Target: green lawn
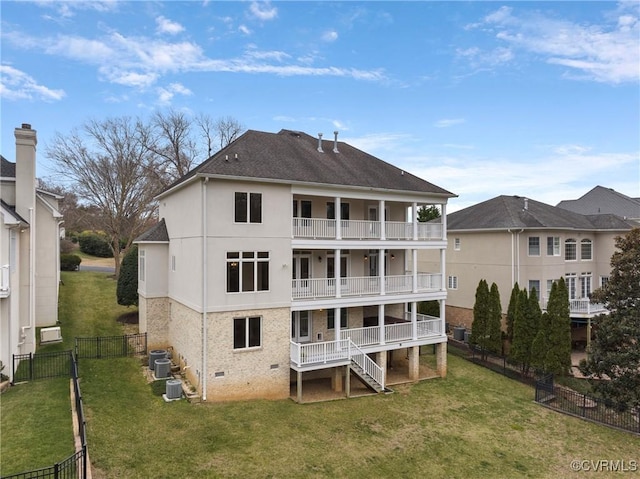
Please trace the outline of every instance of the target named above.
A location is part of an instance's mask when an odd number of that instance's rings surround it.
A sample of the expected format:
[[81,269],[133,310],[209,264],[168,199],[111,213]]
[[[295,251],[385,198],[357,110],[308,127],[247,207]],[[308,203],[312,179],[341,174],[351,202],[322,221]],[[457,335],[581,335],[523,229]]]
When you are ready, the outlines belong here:
[[[571,472],[571,460],[640,460],[640,438],[551,411],[533,403],[533,389],[449,354],[449,373],[446,379],[435,379],[396,389],[394,394],[322,403],[299,405],[289,400],[194,404],[183,401],[164,403],[143,377],[139,358],[84,360],[81,364],[81,385],[87,413],[89,450],[95,478],[290,478],[376,478],[380,477],[479,478],[545,478],[584,477],[585,472]],[[105,275],[81,272],[67,274],[62,292],[63,327],[77,328],[83,335],[117,334],[122,328],[114,319],[127,310],[114,304],[115,283]],[[9,440],[3,426],[2,443]],[[607,477],[607,473],[599,472],[597,477]]]

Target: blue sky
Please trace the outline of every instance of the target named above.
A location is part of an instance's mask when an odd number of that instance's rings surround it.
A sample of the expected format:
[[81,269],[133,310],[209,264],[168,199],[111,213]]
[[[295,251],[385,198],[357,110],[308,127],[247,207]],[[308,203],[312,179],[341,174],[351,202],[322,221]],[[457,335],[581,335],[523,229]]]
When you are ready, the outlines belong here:
[[38,132],[38,177],[48,177],[52,172],[44,151],[56,131],[65,134],[88,120],[116,116],[149,117],[154,111],[175,108],[194,115],[233,116],[250,129],[276,132],[284,128],[332,137],[335,129],[343,140],[459,195],[449,203],[451,212],[501,194],[522,195],[554,205],[563,199],[576,199],[598,184],[631,196],[640,197],[640,2],[340,2],[88,1],[1,1],[1,85],[2,155],[14,161],[13,128],[29,122]]

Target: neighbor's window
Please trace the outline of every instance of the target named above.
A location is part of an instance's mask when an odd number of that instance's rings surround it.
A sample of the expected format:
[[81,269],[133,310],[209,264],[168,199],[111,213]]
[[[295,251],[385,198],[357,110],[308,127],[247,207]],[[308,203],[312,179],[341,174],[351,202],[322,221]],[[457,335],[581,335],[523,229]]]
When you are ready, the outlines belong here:
[[[340,210],[341,220],[349,220],[350,213],[349,204],[350,203],[346,203],[340,202]],[[335,212],[335,202],[327,202],[327,219],[336,219]]]
[[609,277],[607,276],[601,276],[600,279],[600,287],[605,287],[609,281]]
[[458,280],[457,276],[448,276],[448,288],[451,289],[457,289],[458,285]]
[[528,244],[529,256],[540,256],[540,238],[538,237],[529,237],[528,240]]
[[269,252],[251,252],[228,252],[226,261],[227,265],[227,292],[240,292],[263,291],[269,290]]
[[246,317],[242,318],[234,318],[233,332],[234,336],[234,349],[241,349],[261,346],[261,317]]
[[455,237],[457,238],[454,238],[454,250],[459,251],[460,251],[461,247],[461,240],[459,237]]
[[528,285],[528,290],[530,295],[534,288],[535,288],[537,298],[539,299],[541,294],[540,287],[540,281],[538,280],[529,280]]
[[550,256],[560,256],[561,252],[560,251],[560,237],[555,236],[557,237],[547,237],[547,255]]
[[298,218],[298,217],[303,218],[311,218],[312,210],[312,202],[309,200],[297,200],[293,199],[293,217]]
[[235,192],[235,222],[240,223],[244,223],[248,222],[253,223],[262,223],[262,193],[257,193]]
[[146,251],[144,250],[139,250],[139,281],[145,281],[145,255]]
[[[327,312],[327,329],[331,330],[335,328],[335,309],[328,309]],[[347,319],[347,308],[341,308],[340,313],[340,328],[345,330],[348,326]]]
[[577,254],[576,247],[577,249],[577,244],[575,239],[568,239],[566,240],[565,241],[565,260],[570,261],[575,261],[577,258]]
[[589,239],[583,239],[581,242],[581,260],[591,260],[592,258],[592,241]]

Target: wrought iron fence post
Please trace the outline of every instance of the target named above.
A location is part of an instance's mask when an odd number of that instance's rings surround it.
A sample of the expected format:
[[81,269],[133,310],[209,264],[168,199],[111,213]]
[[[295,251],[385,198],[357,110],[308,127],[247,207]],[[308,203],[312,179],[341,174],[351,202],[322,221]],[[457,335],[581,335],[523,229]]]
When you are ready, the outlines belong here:
[[59,463],[55,463],[54,466],[54,478],[57,479],[59,478]]
[[29,353],[29,379],[30,381],[33,380],[33,353]]

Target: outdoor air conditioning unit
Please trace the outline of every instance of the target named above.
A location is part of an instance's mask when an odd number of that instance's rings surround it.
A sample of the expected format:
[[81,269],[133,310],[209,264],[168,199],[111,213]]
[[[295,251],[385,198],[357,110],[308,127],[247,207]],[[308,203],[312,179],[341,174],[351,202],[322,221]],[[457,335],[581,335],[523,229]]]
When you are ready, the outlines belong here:
[[164,396],[166,400],[171,400],[180,399],[182,395],[182,381],[178,379],[171,379],[166,381],[166,392]]
[[62,342],[62,338],[61,331],[60,327],[51,327],[47,328],[42,328],[40,331],[40,340],[41,344],[44,343]]

